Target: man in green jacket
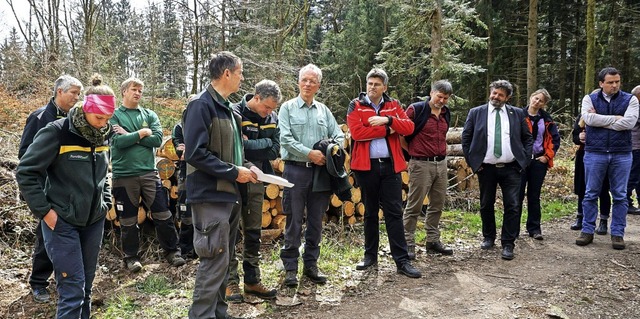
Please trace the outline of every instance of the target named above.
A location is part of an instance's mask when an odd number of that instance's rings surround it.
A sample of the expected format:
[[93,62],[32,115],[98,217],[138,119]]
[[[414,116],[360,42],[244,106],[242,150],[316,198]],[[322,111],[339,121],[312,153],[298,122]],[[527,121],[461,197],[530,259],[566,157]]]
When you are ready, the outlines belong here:
[[172,265],[178,267],[185,264],[178,246],[178,236],[173,222],[172,215],[168,208],[168,201],[155,166],[155,149],[161,145],[163,133],[158,117],[154,111],[138,106],[143,90],[143,82],[135,78],[129,78],[122,83],[121,88],[123,99],[123,105],[117,108],[110,122],[113,126],[115,134],[112,140],[111,157],[113,173],[113,192],[116,210],[121,226],[121,239],[125,265],[131,272],[138,272],[143,268],[138,256],[139,242],[139,234],[137,222],[138,211],[141,197],[146,207],[150,209],[158,240],[165,253],[166,260]]

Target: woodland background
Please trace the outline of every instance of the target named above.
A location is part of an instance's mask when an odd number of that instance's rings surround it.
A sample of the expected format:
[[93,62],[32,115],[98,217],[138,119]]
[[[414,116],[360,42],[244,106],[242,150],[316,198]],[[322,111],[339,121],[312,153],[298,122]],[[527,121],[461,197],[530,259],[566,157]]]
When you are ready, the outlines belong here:
[[[232,100],[238,100],[241,94],[252,90],[253,84],[264,78],[276,80],[280,84],[286,99],[296,96],[297,70],[306,63],[315,63],[323,69],[324,77],[319,99],[331,107],[339,121],[344,118],[349,101],[365,88],[365,74],[375,65],[384,68],[390,76],[389,93],[406,105],[428,94],[431,81],[446,78],[454,84],[455,97],[450,103],[454,111],[454,126],[461,126],[469,109],[486,101],[489,82],[498,79],[507,79],[517,86],[511,104],[525,106],[530,92],[541,87],[548,89],[554,99],[549,108],[559,122],[570,124],[584,94],[597,87],[595,73],[604,66],[614,66],[622,72],[623,89],[629,91],[640,82],[640,1],[632,0],[459,0],[163,0],[133,7],[129,0],[2,0],[12,8],[17,1],[29,1],[30,17],[23,20],[0,41],[0,83],[11,95],[22,98],[35,94],[49,94],[52,81],[63,72],[74,75],[86,83],[93,72],[99,72],[113,88],[128,76],[134,75],[145,81],[146,106],[156,108],[156,98],[184,100],[189,94],[202,90],[208,82],[207,65],[211,54],[221,50],[231,50],[243,59],[246,79],[241,90]],[[174,123],[164,123],[168,129]],[[5,15],[15,14],[10,9]]]

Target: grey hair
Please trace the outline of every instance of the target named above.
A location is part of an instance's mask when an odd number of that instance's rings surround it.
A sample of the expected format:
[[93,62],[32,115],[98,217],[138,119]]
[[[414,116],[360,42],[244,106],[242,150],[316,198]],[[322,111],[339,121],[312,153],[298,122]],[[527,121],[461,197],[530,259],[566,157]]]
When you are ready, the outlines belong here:
[[138,86],[144,87],[144,85],[143,81],[139,79],[134,77],[130,77],[122,82],[120,88],[121,94],[124,95],[124,93],[131,85]]
[[81,92],[84,88],[81,82],[76,78],[66,74],[61,76],[54,82],[53,93],[54,98],[57,94],[58,89],[62,89],[63,92],[67,92],[72,86],[78,87]]
[[369,78],[373,77],[380,78],[383,82],[384,85],[388,85],[388,77],[387,73],[383,70],[379,68],[374,68],[370,70],[366,77],[367,82]]
[[255,86],[255,94],[259,96],[264,99],[271,98],[275,99],[277,103],[281,102],[282,98],[281,92],[278,84],[274,81],[265,79],[259,82]]
[[511,96],[513,92],[513,87],[511,83],[509,81],[505,80],[496,80],[490,84],[490,90],[492,91],[496,89],[503,89],[507,93],[507,97]]
[[310,64],[307,65],[301,68],[299,72],[299,76],[298,80],[300,81],[301,80],[304,73],[308,71],[311,71],[315,73],[318,79],[318,82],[321,83],[322,79],[322,72],[320,68],[315,65],[310,63]]
[[549,92],[546,89],[542,88],[533,92],[531,95],[532,96],[539,94],[541,94],[544,96],[545,100],[545,104],[550,102],[551,100],[551,96]]
[[640,85],[636,86],[631,92],[631,94],[635,95],[636,96],[640,95]]
[[209,75],[211,80],[216,80],[220,79],[226,70],[234,71],[237,67],[237,66],[242,64],[241,59],[230,51],[222,51],[215,54],[212,58],[209,64]]
[[453,89],[451,83],[447,80],[440,80],[433,82],[431,86],[431,91],[434,92],[439,92],[444,94],[451,95],[453,94]]

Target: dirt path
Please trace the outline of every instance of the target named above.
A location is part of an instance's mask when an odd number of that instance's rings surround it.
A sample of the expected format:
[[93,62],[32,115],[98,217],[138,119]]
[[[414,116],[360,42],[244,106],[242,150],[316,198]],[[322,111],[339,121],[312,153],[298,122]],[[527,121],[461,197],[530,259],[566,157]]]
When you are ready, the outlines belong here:
[[[416,264],[423,273],[423,279],[410,279],[396,274],[389,257],[382,258],[377,271],[355,271],[355,265],[339,271],[347,285],[334,286],[331,281],[325,286],[316,286],[304,280],[297,290],[287,290],[281,287],[278,300],[272,303],[249,299],[246,303],[230,305],[230,314],[246,318],[470,318],[640,318],[640,216],[629,216],[626,236],[627,250],[617,251],[612,249],[609,236],[596,236],[594,243],[586,247],[576,246],[574,242],[578,233],[568,229],[570,218],[543,224],[545,241],[536,241],[528,237],[518,240],[513,261],[500,260],[500,247],[487,251],[480,251],[478,242],[457,242],[454,256],[441,256],[419,252]],[[44,306],[32,303],[26,281],[30,259],[28,254],[18,250],[1,250],[0,259],[4,266],[0,267],[0,317],[25,318],[49,318],[55,314],[55,304]],[[192,290],[196,261],[180,269],[162,267],[160,263],[147,265],[144,274],[136,276],[113,271],[122,267],[119,259],[107,253],[102,262],[113,270],[101,269],[94,287],[94,307],[103,304],[106,297],[129,286],[132,278],[157,273],[184,284],[180,289],[187,291]],[[160,309],[168,307],[186,310],[191,302],[185,294],[162,300],[129,290],[130,295],[141,308]],[[153,315],[143,312],[137,318],[168,318],[172,316]]]
[[[566,219],[543,225],[545,241],[536,241],[528,237],[516,241],[516,258],[511,261],[500,260],[500,247],[487,251],[480,251],[478,243],[457,249],[455,255],[450,257],[423,254],[418,256],[417,266],[423,271],[423,278],[414,280],[396,274],[390,264],[380,266],[378,271],[364,272],[354,285],[342,292],[341,296],[329,302],[325,301],[327,293],[312,290],[301,297],[303,304],[292,308],[280,307],[273,313],[260,316],[266,318],[507,318],[640,318],[640,216],[629,216],[626,237],[627,249],[622,251],[612,250],[609,236],[596,236],[594,243],[586,247],[575,246],[576,232],[568,229],[571,220]],[[231,307],[238,313],[242,307]]]

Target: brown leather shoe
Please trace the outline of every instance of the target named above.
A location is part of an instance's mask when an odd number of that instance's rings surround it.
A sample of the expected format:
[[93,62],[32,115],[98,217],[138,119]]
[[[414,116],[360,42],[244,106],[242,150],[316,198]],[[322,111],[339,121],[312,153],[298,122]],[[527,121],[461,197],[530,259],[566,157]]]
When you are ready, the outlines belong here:
[[225,297],[226,301],[232,303],[239,303],[243,301],[243,297],[239,289],[239,285],[236,283],[229,283],[227,287],[226,286]]
[[612,245],[613,249],[620,250],[622,250],[626,248],[625,243],[622,236],[618,236],[612,235],[611,237]]
[[245,283],[244,286],[244,291],[246,294],[250,294],[258,297],[264,299],[271,299],[275,298],[277,294],[277,290],[275,289],[269,289],[260,282],[259,282],[255,284],[249,284]]
[[581,232],[579,236],[576,240],[576,245],[581,246],[585,246],[593,242],[594,236],[593,234],[589,234],[582,232]]

